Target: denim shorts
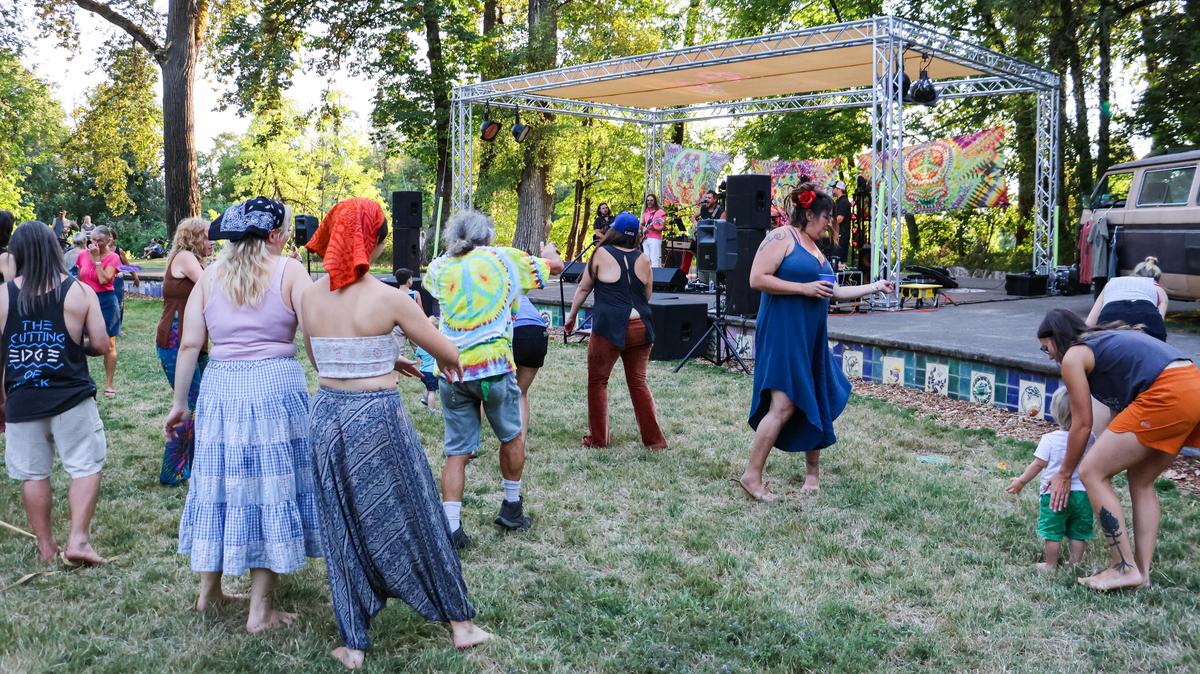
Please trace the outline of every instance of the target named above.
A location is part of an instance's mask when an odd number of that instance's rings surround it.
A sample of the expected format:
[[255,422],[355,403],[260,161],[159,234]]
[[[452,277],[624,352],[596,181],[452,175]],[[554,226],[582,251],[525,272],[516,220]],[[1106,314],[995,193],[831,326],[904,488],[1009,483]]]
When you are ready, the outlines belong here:
[[447,456],[470,455],[478,451],[481,440],[481,406],[496,436],[501,443],[511,441],[521,433],[522,419],[520,404],[520,390],[516,382],[515,373],[510,373],[481,380],[451,383],[439,378],[440,397],[444,418],[444,451]]

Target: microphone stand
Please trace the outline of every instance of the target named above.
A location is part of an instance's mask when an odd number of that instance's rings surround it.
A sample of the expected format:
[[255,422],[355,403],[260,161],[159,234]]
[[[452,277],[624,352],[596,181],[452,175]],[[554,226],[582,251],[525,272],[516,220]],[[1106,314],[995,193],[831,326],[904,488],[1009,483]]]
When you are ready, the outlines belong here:
[[[565,296],[565,291],[564,287],[565,281],[560,274],[560,310],[562,314],[564,323],[563,341],[564,345],[568,344],[568,336],[565,327],[566,311]],[[581,261],[584,256],[590,250],[596,246],[597,241],[593,236],[593,240],[575,257],[564,265],[564,273],[565,271],[565,266]]]

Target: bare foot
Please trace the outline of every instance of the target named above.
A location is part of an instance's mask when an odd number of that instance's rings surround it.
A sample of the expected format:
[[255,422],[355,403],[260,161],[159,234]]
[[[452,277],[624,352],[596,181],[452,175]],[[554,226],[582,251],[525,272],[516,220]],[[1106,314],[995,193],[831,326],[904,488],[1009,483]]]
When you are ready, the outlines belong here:
[[1054,573],[1057,569],[1057,565],[1046,562],[1041,562],[1036,565],[1037,571],[1044,573]]
[[329,655],[341,663],[346,668],[352,670],[362,669],[364,663],[365,657],[364,651],[354,649],[350,649],[343,646],[333,649]]
[[751,499],[761,502],[774,502],[780,497],[770,492],[765,483],[754,484],[744,476],[737,482]]
[[247,633],[254,635],[259,635],[271,630],[288,626],[297,618],[297,614],[271,609],[263,619],[259,620],[252,618],[248,619],[246,626]]
[[471,622],[451,622],[453,646],[457,649],[467,649],[481,644],[494,638],[493,635]]
[[47,543],[38,542],[39,555],[40,561],[44,564],[48,564],[53,563],[61,551],[61,549],[55,541],[52,540]]
[[62,554],[64,561],[69,565],[99,565],[106,564],[108,560],[105,559],[95,552],[89,542],[85,541],[81,543],[70,543],[67,548]]
[[820,484],[820,480],[818,476],[807,476],[800,490],[800,495],[812,495],[819,492]]
[[1119,571],[1113,566],[1089,577],[1077,579],[1079,583],[1097,591],[1104,591],[1143,586],[1143,579],[1141,573],[1134,569]]
[[201,595],[196,602],[195,611],[203,613],[209,606],[218,609],[234,605],[243,604],[249,599],[244,595],[228,595],[218,591],[217,593],[209,595]]

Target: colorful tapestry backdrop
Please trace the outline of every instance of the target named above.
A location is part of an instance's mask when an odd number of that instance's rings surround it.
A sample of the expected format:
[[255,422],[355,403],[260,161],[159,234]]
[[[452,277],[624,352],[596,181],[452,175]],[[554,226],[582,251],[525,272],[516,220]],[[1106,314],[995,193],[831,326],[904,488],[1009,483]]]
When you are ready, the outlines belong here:
[[[906,192],[903,208],[906,213],[929,213],[972,208],[1005,207],[1009,205],[1004,169],[1004,160],[1000,147],[1006,132],[1003,126],[968,134],[903,148],[903,168],[906,184]],[[859,168],[863,175],[870,175],[872,155],[865,153],[858,157]]]
[[659,196],[662,204],[698,204],[705,190],[716,188],[723,178],[725,168],[731,160],[732,155],[685,147],[675,144],[666,144],[663,169],[663,194]]
[[813,183],[822,189],[827,189],[829,184],[834,180],[841,162],[840,158],[832,159],[816,159],[793,161],[751,160],[751,173],[771,176],[772,192],[772,199],[775,205],[786,212],[790,212],[790,207],[787,203],[788,194],[799,184],[800,175],[805,175],[813,179]]

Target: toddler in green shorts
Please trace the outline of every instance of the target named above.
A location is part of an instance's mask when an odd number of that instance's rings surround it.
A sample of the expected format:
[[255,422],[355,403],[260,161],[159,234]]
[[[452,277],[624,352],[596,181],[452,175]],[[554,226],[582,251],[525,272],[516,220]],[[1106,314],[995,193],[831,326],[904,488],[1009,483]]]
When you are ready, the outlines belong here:
[[[1069,564],[1076,565],[1082,560],[1086,547],[1086,542],[1093,537],[1093,512],[1077,468],[1072,476],[1071,491],[1066,507],[1057,513],[1050,508],[1050,481],[1060,468],[1066,453],[1071,422],[1070,406],[1065,385],[1055,391],[1051,401],[1051,412],[1061,429],[1042,435],[1035,453],[1035,458],[1021,475],[1013,479],[1006,491],[1011,494],[1018,494],[1027,483],[1041,472],[1040,506],[1037,529],[1039,537],[1044,540],[1044,561],[1038,564],[1039,570],[1048,571],[1057,568],[1063,537],[1069,540]],[[1086,452],[1091,446],[1093,439],[1089,440]]]

